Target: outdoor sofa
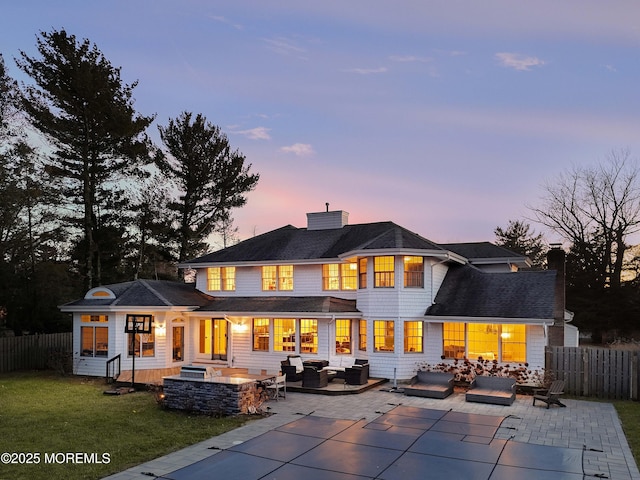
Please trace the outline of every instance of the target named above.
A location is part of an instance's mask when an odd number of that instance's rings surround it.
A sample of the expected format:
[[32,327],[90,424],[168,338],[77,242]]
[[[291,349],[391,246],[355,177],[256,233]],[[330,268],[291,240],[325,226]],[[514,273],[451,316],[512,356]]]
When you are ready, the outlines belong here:
[[483,376],[476,376],[472,382],[469,389],[466,394],[466,402],[472,402],[487,403],[501,405],[510,405],[515,401],[516,379],[509,377]]
[[454,375],[449,373],[441,372],[418,371],[416,376],[411,379],[410,384],[404,387],[404,394],[407,395],[443,399],[447,397],[453,393],[454,381]]

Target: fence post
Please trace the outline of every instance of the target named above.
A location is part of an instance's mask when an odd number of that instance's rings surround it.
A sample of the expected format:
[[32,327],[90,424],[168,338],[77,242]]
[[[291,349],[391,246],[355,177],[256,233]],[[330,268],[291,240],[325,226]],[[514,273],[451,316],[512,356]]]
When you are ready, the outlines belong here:
[[589,363],[588,350],[584,348],[581,351],[582,360],[583,388],[582,395],[586,396],[590,396],[590,384],[589,380],[590,376],[589,371]]
[[630,365],[630,400],[638,400],[638,352],[633,350]]

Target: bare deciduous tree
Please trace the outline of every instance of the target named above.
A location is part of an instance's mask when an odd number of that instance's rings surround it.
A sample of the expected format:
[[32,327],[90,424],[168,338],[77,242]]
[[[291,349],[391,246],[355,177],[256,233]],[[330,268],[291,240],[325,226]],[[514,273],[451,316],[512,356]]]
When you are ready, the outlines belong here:
[[555,180],[545,185],[545,194],[539,207],[531,207],[537,221],[555,232],[572,244],[572,249],[590,251],[592,246],[597,246],[597,274],[602,287],[616,288],[620,286],[628,237],[640,230],[640,169],[637,162],[627,150],[614,150],[606,158],[604,162],[592,167],[581,167],[575,166]]

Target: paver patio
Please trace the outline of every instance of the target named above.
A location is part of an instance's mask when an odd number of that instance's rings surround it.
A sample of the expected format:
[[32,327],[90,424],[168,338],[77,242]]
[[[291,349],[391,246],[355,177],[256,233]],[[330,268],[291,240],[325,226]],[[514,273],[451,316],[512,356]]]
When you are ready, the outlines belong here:
[[[490,434],[494,450],[498,444],[504,447],[499,460],[488,470],[486,458],[481,464],[465,458],[451,463],[446,456],[429,458],[434,462],[429,468],[444,471],[452,465],[459,467],[462,475],[469,467],[480,478],[540,478],[540,471],[534,468],[536,460],[527,461],[528,455],[548,463],[554,456],[567,457],[570,464],[579,456],[584,478],[605,478],[620,480],[640,480],[640,476],[613,405],[607,403],[565,399],[566,408],[532,406],[532,397],[519,395],[512,406],[502,406],[465,402],[464,395],[457,393],[444,400],[405,396],[400,393],[375,389],[361,394],[335,397],[288,392],[286,400],[267,403],[271,415],[224,434],[112,476],[110,480],[147,480],[152,477],[167,479],[197,478],[197,471],[207,472],[207,466],[216,465],[216,476],[224,465],[231,470],[240,453],[247,468],[249,458],[260,467],[253,478],[271,478],[268,473],[278,468],[279,476],[303,474],[307,480],[311,479],[309,466],[330,454],[331,442],[343,442],[338,446],[352,445],[361,456],[375,447],[378,455],[394,457],[393,467],[372,478],[391,478],[403,471],[402,478],[411,478],[411,465],[416,465],[417,457],[455,438],[450,435],[463,435],[481,440]],[[401,458],[384,447],[385,439],[374,432],[390,428],[395,430],[397,441],[406,440],[409,445]],[[433,425],[418,417],[406,418],[407,407],[447,413],[448,417]],[[313,430],[342,425],[329,437],[320,438],[301,434],[307,427],[307,434]],[[548,471],[550,478],[583,478],[573,466],[566,471]],[[338,472],[318,471],[327,478],[348,478],[349,470],[345,467]],[[275,455],[270,447],[270,457],[259,451],[267,446],[278,445]],[[414,443],[416,429],[425,427],[418,442]],[[293,444],[283,441],[295,430]],[[483,425],[498,420],[499,426]],[[476,448],[465,443],[465,451]],[[512,466],[507,458],[516,458]],[[476,421],[465,422],[468,417]]]

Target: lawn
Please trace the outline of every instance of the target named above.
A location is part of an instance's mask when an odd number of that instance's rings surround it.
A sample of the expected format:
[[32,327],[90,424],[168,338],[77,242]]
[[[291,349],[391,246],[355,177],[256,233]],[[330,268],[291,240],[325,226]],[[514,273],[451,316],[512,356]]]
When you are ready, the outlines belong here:
[[640,402],[634,401],[617,401],[613,403],[616,409],[622,424],[623,429],[636,463],[640,465]]
[[17,464],[8,463],[6,454],[0,458],[0,480],[37,479],[98,479],[238,427],[248,421],[247,417],[216,418],[160,409],[151,392],[139,392],[118,396],[104,395],[105,385],[103,380],[69,376],[64,377],[48,372],[17,372],[0,376],[0,455],[4,452],[15,453],[9,461],[22,462]]

